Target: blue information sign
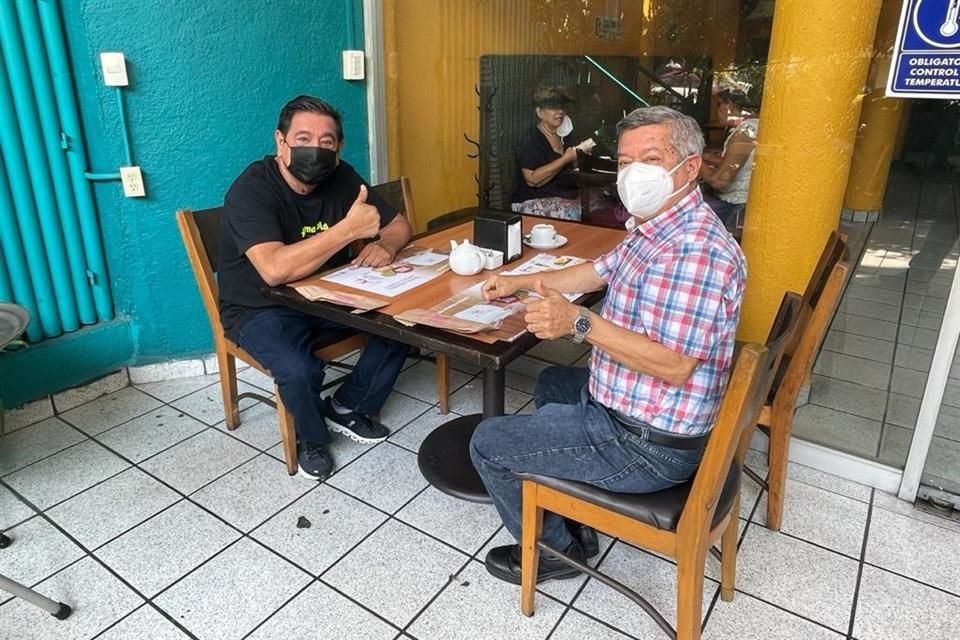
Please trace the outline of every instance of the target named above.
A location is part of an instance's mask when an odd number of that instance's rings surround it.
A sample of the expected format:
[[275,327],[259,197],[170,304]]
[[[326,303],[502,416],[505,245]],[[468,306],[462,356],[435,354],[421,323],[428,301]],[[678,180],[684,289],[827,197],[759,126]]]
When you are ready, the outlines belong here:
[[889,97],[943,98],[960,99],[960,0],[904,0],[898,32],[894,47],[886,93]]

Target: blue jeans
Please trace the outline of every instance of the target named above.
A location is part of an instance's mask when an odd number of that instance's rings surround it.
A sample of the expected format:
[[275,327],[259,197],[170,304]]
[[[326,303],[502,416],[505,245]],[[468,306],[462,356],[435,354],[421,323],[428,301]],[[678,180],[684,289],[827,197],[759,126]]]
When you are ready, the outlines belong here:
[[[329,444],[330,437],[323,419],[322,401],[320,396],[326,363],[313,356],[314,345],[348,336],[351,330],[339,324],[289,308],[271,307],[259,312],[244,323],[234,337],[239,345],[270,371],[278,387],[282,401],[294,417],[296,430],[301,439],[319,446]],[[370,335],[355,368],[344,380],[334,396],[340,405],[366,415],[377,414],[385,403],[403,366],[409,349],[407,345],[376,336]]]
[[[588,368],[550,367],[542,372],[537,381],[534,399],[538,410],[532,415],[490,417],[479,424],[470,444],[471,458],[507,529],[519,542],[521,531],[521,482],[515,473],[526,472],[585,482],[611,491],[629,493],[653,493],[684,482],[694,474],[704,450],[681,450],[650,443],[645,436],[627,430],[612,418],[605,408],[591,399],[587,390]],[[543,523],[542,541],[557,549],[566,549],[572,540],[562,518],[546,512]]]

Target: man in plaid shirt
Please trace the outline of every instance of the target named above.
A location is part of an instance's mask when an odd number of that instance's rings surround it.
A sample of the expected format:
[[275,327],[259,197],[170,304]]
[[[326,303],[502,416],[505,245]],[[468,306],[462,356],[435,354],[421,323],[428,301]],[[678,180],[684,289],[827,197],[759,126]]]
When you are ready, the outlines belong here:
[[[665,106],[637,109],[618,123],[618,192],[631,217],[624,242],[592,264],[583,264],[559,271],[518,277],[493,276],[483,285],[487,300],[509,295],[521,288],[535,289],[543,298],[527,306],[527,328],[543,340],[569,336],[593,345],[589,368],[551,367],[541,373],[536,384],[534,414],[489,418],[479,425],[470,445],[471,457],[508,530],[520,540],[521,484],[515,473],[528,472],[587,482],[616,492],[651,493],[685,482],[697,469],[729,375],[746,274],[745,259],[739,247],[703,199],[697,183],[704,141],[697,121]],[[542,540],[581,561],[598,552],[590,536],[554,514],[544,514]],[[486,556],[487,570],[498,578],[519,584],[520,556],[518,544],[494,548]],[[600,315],[568,302],[561,293],[596,291],[606,287],[608,292]],[[575,577],[579,571],[544,553],[539,563],[538,580]]]

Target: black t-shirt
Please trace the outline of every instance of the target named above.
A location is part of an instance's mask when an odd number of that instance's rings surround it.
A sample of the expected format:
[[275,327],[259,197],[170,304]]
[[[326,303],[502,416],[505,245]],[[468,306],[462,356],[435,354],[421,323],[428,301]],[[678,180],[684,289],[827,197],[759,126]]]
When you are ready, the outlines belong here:
[[[291,244],[326,230],[342,220],[358,195],[360,186],[366,183],[349,164],[341,160],[334,172],[307,195],[299,195],[289,187],[281,174],[273,155],[250,164],[234,182],[226,194],[220,232],[220,260],[218,274],[221,319],[225,330],[231,333],[237,331],[252,313],[274,305],[260,292],[267,285],[245,254],[250,247],[266,242],[276,241]],[[374,193],[368,192],[367,202],[377,207],[383,228],[394,218],[397,211]],[[325,268],[339,266],[349,260],[349,249],[345,247],[324,264]]]
[[[512,203],[519,203],[535,198],[558,197],[573,199],[579,197],[578,185],[573,175],[573,167],[568,165],[550,181],[539,187],[532,187],[526,184],[521,173],[518,185],[512,196]],[[518,158],[518,162],[520,169],[534,170],[558,159],[562,155],[555,152],[546,137],[538,128],[534,128],[521,149]]]

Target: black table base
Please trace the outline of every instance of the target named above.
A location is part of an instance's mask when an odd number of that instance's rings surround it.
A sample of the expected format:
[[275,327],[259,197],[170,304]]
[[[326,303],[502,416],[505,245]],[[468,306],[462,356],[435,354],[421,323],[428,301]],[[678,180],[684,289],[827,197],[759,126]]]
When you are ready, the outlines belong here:
[[420,447],[418,457],[419,468],[425,479],[440,491],[457,498],[478,503],[490,503],[491,500],[469,456],[469,442],[478,424],[484,417],[479,414],[473,414],[452,420],[438,427],[425,438]]

